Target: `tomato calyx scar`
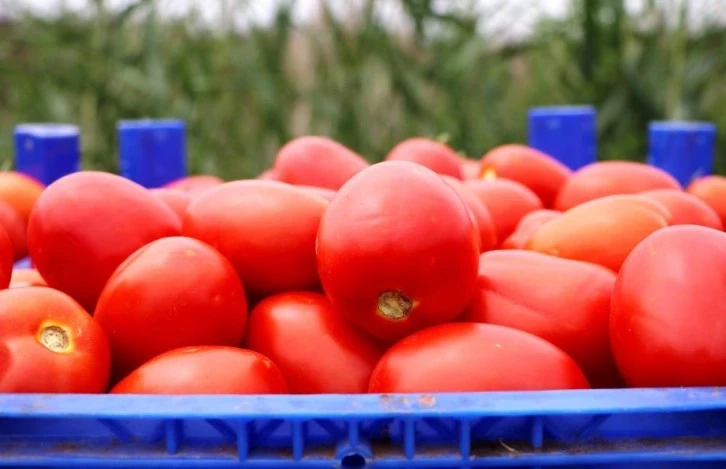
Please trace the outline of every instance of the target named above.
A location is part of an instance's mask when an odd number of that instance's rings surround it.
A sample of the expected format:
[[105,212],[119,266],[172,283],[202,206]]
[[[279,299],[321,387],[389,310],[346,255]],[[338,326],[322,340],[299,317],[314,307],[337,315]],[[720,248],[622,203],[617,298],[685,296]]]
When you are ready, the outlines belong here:
[[71,340],[66,330],[56,325],[46,325],[38,332],[38,342],[49,350],[56,353],[65,353],[69,351],[71,347]]
[[414,305],[412,300],[405,294],[399,291],[387,291],[380,294],[377,301],[377,310],[380,315],[386,319],[393,321],[401,321],[407,319]]
[[482,172],[481,179],[486,181],[493,180],[497,178],[496,170],[492,167],[488,167]]

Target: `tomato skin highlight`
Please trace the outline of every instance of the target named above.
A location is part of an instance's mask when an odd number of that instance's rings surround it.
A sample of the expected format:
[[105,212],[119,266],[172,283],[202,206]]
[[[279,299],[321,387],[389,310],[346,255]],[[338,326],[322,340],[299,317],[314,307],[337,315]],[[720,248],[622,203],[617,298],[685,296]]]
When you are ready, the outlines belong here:
[[66,294],[47,287],[27,287],[0,291],[0,385],[0,393],[104,393],[108,385],[111,359],[108,342],[102,330],[92,317],[76,302]]
[[408,161],[422,165],[441,175],[447,175],[460,180],[463,179],[460,157],[453,149],[443,143],[423,137],[414,137],[405,140],[399,143],[390,150],[385,159],[388,161]]
[[505,144],[493,148],[482,157],[479,176],[484,177],[491,172],[498,177],[516,181],[534,192],[540,199],[546,208],[552,208],[559,191],[573,172],[553,157],[528,146],[516,144]]
[[478,263],[480,234],[473,223],[468,208],[455,191],[437,174],[421,165],[400,161],[388,161],[374,165],[357,175],[341,188],[323,216],[317,238],[318,269],[324,291],[334,306],[355,325],[377,338],[387,341],[394,341],[414,331],[435,324],[451,321],[463,312],[474,292]]
[[369,393],[420,393],[587,389],[589,385],[586,378],[574,360],[561,350],[545,340],[526,332],[498,325],[461,322],[434,326],[417,332],[394,344],[384,355],[373,372],[369,388]]
[[450,176],[442,176],[442,178],[454,188],[458,194],[468,207],[480,236],[480,251],[485,252],[496,248],[498,243],[496,229],[492,218],[488,209],[470,189],[463,185],[462,181]]
[[10,238],[4,228],[0,225],[0,290],[6,289],[10,285],[13,267],[13,247]]
[[726,177],[718,175],[710,175],[695,180],[687,187],[687,192],[697,197],[708,205],[716,212],[720,219],[723,227],[726,228]]
[[502,325],[525,331],[540,337],[560,348],[578,363],[593,387],[603,388],[622,387],[622,382],[612,356],[609,339],[609,325],[610,303],[616,277],[612,271],[594,264],[555,257],[528,251],[511,250],[490,252],[480,255],[479,288],[474,300],[459,321],[466,322],[477,322]]
[[158,240],[143,247],[130,256],[112,275],[101,294],[94,316],[108,337],[113,356],[112,380],[115,382],[155,356],[178,347],[200,345],[218,345],[239,346],[243,340],[247,321],[247,304],[243,287],[231,263],[211,247],[197,240],[183,237],[171,237]]
[[562,212],[546,209],[540,209],[529,213],[522,218],[518,224],[514,232],[506,239],[501,243],[501,249],[525,249],[536,232],[546,223],[560,216]]
[[291,394],[323,394],[334,393],[353,394],[366,392],[371,374],[384,350],[382,345],[344,320],[324,295],[312,292],[289,292],[268,297],[258,304],[251,313],[246,343],[248,348],[268,357],[279,366],[289,385]]
[[253,351],[224,346],[194,346],[174,349],[158,355],[136,369],[111,389],[110,394],[151,394],[174,395],[249,394],[285,394],[289,391],[284,378],[277,366],[268,358]]
[[627,258],[617,278],[612,301],[610,329],[613,352],[620,371],[627,384],[632,387],[726,386],[726,248],[726,234],[710,228],[693,225],[678,225],[657,231],[640,243]]
[[671,189],[660,189],[639,193],[639,195],[656,201],[660,203],[670,212],[671,216],[670,225],[691,224],[705,226],[719,230],[723,230],[723,225],[717,213],[707,204],[694,195],[682,191]]

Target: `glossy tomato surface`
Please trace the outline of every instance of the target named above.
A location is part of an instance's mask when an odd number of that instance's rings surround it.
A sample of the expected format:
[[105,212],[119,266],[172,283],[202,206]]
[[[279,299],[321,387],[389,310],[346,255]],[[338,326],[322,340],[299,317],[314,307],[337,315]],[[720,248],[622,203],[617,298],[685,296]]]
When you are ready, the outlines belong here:
[[485,252],[496,248],[498,243],[496,228],[488,209],[480,199],[468,188],[464,185],[462,181],[450,176],[442,176],[445,181],[451,185],[468,207],[477,228],[480,234],[480,251]]
[[636,387],[726,386],[726,234],[707,227],[682,225],[669,227],[654,233],[641,242],[627,258],[618,276],[613,295],[610,327],[613,352],[620,371],[629,386]]
[[169,237],[151,243],[138,250],[117,269],[104,288],[94,315],[108,336],[113,356],[113,378],[114,382],[156,355],[179,347],[197,345],[220,345],[239,346],[243,340],[247,321],[247,304],[242,284],[230,262],[207,244],[186,237]]
[[711,175],[694,180],[687,188],[687,192],[697,197],[711,207],[718,215],[724,227],[726,227],[726,177],[718,175]]
[[410,335],[392,346],[383,356],[373,373],[369,388],[370,393],[410,393],[508,391],[581,389],[589,388],[588,381],[575,361],[560,349],[545,340],[526,332],[499,325],[460,322],[434,326]]
[[499,145],[482,156],[479,177],[489,179],[494,177],[507,179],[515,181],[525,186],[534,192],[540,199],[545,207],[549,208],[553,206],[558,193],[561,188],[571,175],[571,170],[551,156],[525,145],[513,144]]
[[164,188],[174,189],[183,191],[194,197],[208,190],[224,183],[224,180],[216,176],[210,175],[192,175],[171,182],[165,185]]
[[474,293],[478,264],[480,234],[473,223],[468,208],[453,188],[437,174],[424,166],[405,161],[387,161],[372,166],[353,178],[341,188],[323,217],[318,234],[317,251],[318,267],[323,288],[333,305],[355,325],[377,338],[393,341],[424,327],[453,320],[462,313]]
[[559,257],[589,262],[603,266],[617,272],[625,259],[635,246],[652,233],[667,226],[671,215],[662,205],[654,201],[638,195],[614,195],[586,202],[565,212],[558,217],[544,224],[534,235],[528,245],[527,249]]
[[340,313],[334,310],[328,299],[322,294],[310,292],[288,292],[268,297],[257,305],[251,313],[246,343],[248,348],[268,357],[279,366],[288,383],[292,393],[301,394],[342,393],[365,393],[373,370],[385,349],[382,345],[347,322]]
[[16,269],[18,268],[12,270],[12,275],[10,283],[10,288],[19,288],[33,286],[47,286],[47,284],[35,268],[28,268]]
[[295,187],[302,190],[307,192],[313,194],[323,197],[325,200],[330,201],[334,198],[337,193],[337,191],[330,189],[320,187],[300,185],[296,185]]
[[622,381],[613,360],[609,340],[609,325],[610,303],[616,277],[613,272],[603,267],[584,262],[569,260],[523,250],[508,250],[485,253],[480,257],[479,276],[479,289],[472,304],[460,320],[464,322],[480,322],[507,326],[534,334],[559,347],[578,363],[593,387],[622,387]]
[[43,184],[31,177],[21,173],[13,171],[0,171],[0,199],[14,209],[17,214],[22,218],[23,222],[27,225],[31,212],[44,189]]
[[328,201],[319,196],[296,188],[288,184],[274,181],[246,180],[226,183],[200,196],[188,207],[183,224],[183,234],[206,242],[224,254],[234,265],[249,294],[255,297],[262,297],[283,291],[315,289],[319,284],[315,252],[316,234],[323,214],[328,206]]
[[189,193],[179,189],[159,188],[149,190],[163,202],[175,213],[176,213],[180,220],[182,219],[187,207],[191,202],[193,198]]
[[28,287],[0,291],[0,382],[0,393],[104,393],[108,385],[111,359],[108,342],[101,328],[87,312],[71,298],[62,292],[45,287]]
[[370,165],[364,158],[345,146],[329,138],[320,136],[304,136],[292,140],[280,148],[276,156],[273,168],[278,179],[285,182],[298,185],[308,185],[338,190],[347,180]]
[[178,235],[181,227],[179,219],[168,207],[145,188],[129,180],[109,173],[86,171],[68,175],[51,184],[41,195],[31,216],[28,228],[28,247],[35,267],[49,285],[70,295],[88,311],[93,311],[100,292],[115,269],[132,253],[146,244],[162,237]]
[[546,223],[560,216],[562,212],[546,209],[540,209],[529,213],[521,219],[513,233],[501,243],[501,249],[525,249],[536,232]]
[[679,190],[671,189],[660,189],[640,193],[639,195],[652,199],[660,203],[670,212],[671,216],[670,225],[691,224],[704,226],[720,230],[723,230],[723,225],[718,215],[710,206],[694,195]]
[[0,225],[0,290],[7,288],[10,285],[13,266],[13,247],[11,241],[4,228]]
[[27,254],[27,248],[26,225],[20,215],[8,204],[0,200],[0,225],[6,232],[11,242],[13,249],[13,259],[17,261],[24,258]]
[[416,163],[424,166],[439,174],[446,175],[462,180],[462,171],[460,157],[456,152],[444,143],[426,138],[420,137],[414,137],[405,140],[399,143],[391,149],[386,157],[386,160],[393,161],[406,161]]
[[110,392],[114,394],[155,394],[178,395],[241,394],[284,394],[289,391],[284,378],[278,367],[268,358],[253,351],[224,346],[196,346],[174,349],[157,356],[142,365],[113,387]]

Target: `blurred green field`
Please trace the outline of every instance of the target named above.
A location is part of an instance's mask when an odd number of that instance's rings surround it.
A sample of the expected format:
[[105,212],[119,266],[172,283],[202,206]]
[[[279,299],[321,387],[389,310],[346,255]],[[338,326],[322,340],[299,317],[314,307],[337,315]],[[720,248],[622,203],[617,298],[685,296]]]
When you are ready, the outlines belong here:
[[[720,127],[716,171],[726,171],[726,26],[713,23],[690,32],[685,11],[648,1],[645,14],[634,18],[626,14],[623,0],[574,0],[575,7],[566,18],[540,20],[531,41],[502,45],[495,33],[489,38],[476,31],[488,18],[471,12],[437,15],[430,0],[401,0],[415,28],[411,35],[389,29],[373,14],[374,0],[369,0],[353,21],[341,21],[325,10],[316,23],[298,27],[292,23],[291,4],[280,7],[271,26],[240,32],[227,27],[211,31],[196,27],[195,18],[160,22],[154,1],[142,0],[121,12],[111,13],[101,0],[94,0],[95,9],[86,15],[65,13],[55,20],[26,14],[0,25],[0,166],[12,165],[12,128],[18,122],[51,121],[75,123],[81,126],[84,167],[116,171],[116,122],[121,118],[178,117],[187,120],[191,171],[217,174],[229,179],[256,175],[269,165],[278,147],[290,138],[309,133],[329,135],[376,162],[397,142],[411,135],[446,136],[453,147],[476,158],[489,148],[505,142],[526,141],[526,110],[533,105],[590,103],[598,107],[600,158],[643,160],[646,149],[645,130],[649,120],[666,119],[712,120]],[[225,2],[228,8],[247,8],[247,2]]]

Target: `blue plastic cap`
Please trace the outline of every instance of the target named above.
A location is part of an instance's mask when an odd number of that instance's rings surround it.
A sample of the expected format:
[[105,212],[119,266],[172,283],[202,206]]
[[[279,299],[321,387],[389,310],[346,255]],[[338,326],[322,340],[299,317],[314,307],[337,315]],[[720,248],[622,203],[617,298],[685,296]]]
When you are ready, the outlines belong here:
[[528,115],[528,145],[552,156],[573,170],[594,162],[597,158],[596,110],[590,106],[552,106],[530,108]]
[[648,155],[647,160],[650,165],[663,169],[673,176],[685,187],[694,179],[712,173],[713,169],[715,140],[716,140],[716,125],[707,122],[662,121],[664,122],[650,122],[648,130]]
[[186,147],[186,132],[184,120],[166,120],[146,119],[144,120],[127,120],[118,122],[119,152],[121,175],[138,183],[148,188],[160,187],[172,181],[187,176]]
[[22,124],[15,127],[14,131],[15,153],[15,167],[17,171],[28,175],[47,185],[64,176],[80,170],[80,131],[78,127],[73,125],[52,123],[36,123],[34,124]]

